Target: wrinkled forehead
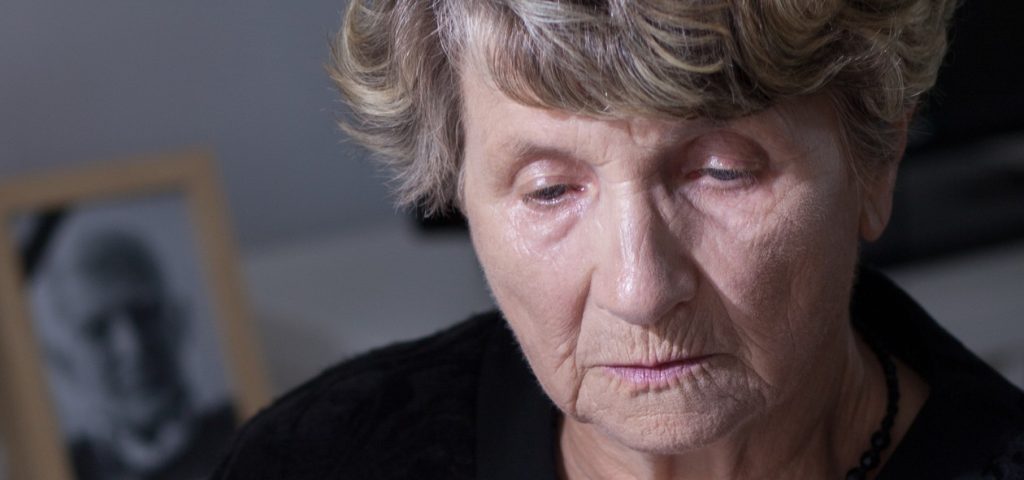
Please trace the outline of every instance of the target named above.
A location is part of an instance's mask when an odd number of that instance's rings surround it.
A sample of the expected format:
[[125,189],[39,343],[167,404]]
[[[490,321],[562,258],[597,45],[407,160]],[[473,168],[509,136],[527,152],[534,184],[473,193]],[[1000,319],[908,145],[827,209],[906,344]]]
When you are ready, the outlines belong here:
[[465,137],[465,155],[489,158],[492,163],[499,158],[523,159],[547,157],[575,158],[593,149],[627,145],[654,155],[673,149],[705,134],[729,131],[747,138],[769,151],[790,158],[811,156],[819,152],[841,151],[841,125],[831,98],[823,93],[787,99],[757,112],[731,119],[701,117],[682,119],[664,116],[594,115],[528,105],[511,98],[499,89],[479,65],[464,65],[460,78],[463,103],[463,130]]

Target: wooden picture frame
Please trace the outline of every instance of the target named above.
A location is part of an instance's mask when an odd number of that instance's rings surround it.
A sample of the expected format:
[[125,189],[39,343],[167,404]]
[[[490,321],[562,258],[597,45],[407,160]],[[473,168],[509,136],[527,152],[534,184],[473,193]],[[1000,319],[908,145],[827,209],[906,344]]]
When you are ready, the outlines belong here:
[[[214,414],[230,418],[232,428],[263,406],[270,394],[243,297],[223,205],[214,174],[212,155],[204,151],[190,151],[0,181],[0,394],[3,432],[10,478],[72,480],[100,464],[153,468],[181,435],[203,431]],[[132,431],[148,428],[145,439],[153,435],[156,412],[162,412],[160,445],[132,445]],[[171,417],[182,425],[164,427]]]

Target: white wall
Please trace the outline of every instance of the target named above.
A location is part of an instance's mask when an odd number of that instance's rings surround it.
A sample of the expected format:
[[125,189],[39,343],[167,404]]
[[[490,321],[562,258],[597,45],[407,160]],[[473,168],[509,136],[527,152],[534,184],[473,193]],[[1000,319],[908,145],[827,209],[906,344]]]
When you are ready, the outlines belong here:
[[159,2],[126,0],[2,0],[0,20],[0,180],[27,172],[149,153],[172,151],[195,145],[211,147],[217,155],[235,232],[244,250],[350,230],[394,216],[380,176],[366,159],[365,152],[344,141],[334,124],[342,109],[323,68],[331,35],[338,27],[347,0],[305,0],[298,2],[267,0],[180,0]]
[[267,366],[275,390],[280,392],[310,377],[325,367],[347,357],[391,342],[419,337],[466,318],[471,314],[494,308],[467,236],[458,234],[422,235],[403,223],[391,222],[357,232],[251,252],[244,257],[244,268],[249,294],[264,346]]
[[944,327],[973,351],[1001,371],[1019,387],[1024,388],[1024,243],[1016,243],[935,261],[896,268],[886,272],[913,297]]

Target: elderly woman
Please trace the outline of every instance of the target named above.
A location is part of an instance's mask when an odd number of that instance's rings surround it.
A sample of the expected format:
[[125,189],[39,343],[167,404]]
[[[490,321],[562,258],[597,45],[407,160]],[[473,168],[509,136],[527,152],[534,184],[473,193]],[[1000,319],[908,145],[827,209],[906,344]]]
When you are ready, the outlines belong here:
[[484,314],[423,340],[378,350],[333,368],[265,410],[242,431],[215,478],[258,479],[393,478],[484,479],[959,478],[1024,476],[1024,396],[942,330],[900,290],[876,273],[858,269],[858,242],[881,236],[888,220],[895,176],[913,109],[934,81],[945,47],[953,0],[727,0],[352,0],[335,52],[333,77],[354,114],[349,134],[378,151],[395,172],[399,198],[436,212],[455,205],[468,219],[472,240],[500,313]]

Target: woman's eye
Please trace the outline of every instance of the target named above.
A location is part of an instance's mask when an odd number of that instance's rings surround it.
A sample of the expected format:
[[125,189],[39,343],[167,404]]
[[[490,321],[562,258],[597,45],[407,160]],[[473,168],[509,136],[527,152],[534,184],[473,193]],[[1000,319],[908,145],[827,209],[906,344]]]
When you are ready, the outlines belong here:
[[748,173],[738,170],[708,168],[704,169],[706,175],[718,181],[727,182],[742,179],[746,177]]
[[716,168],[702,168],[697,170],[692,171],[687,177],[691,180],[697,180],[703,177],[708,177],[716,182],[727,183],[742,183],[752,179],[754,175],[752,171]]
[[569,193],[577,189],[569,185],[563,184],[556,184],[535,190],[525,195],[525,200],[545,205],[551,205],[557,203]]

